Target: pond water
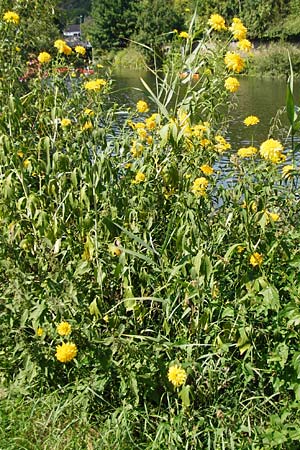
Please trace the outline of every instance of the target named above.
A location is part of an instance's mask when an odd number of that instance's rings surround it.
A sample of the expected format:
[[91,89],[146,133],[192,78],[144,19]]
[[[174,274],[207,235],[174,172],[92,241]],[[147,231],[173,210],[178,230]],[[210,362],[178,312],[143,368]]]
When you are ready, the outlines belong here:
[[[281,80],[240,77],[240,87],[237,93],[233,94],[233,98],[236,105],[234,109],[230,112],[231,119],[227,137],[230,140],[233,150],[251,144],[253,138],[253,144],[257,146],[269,137],[273,137],[279,139],[287,146],[290,141],[286,141],[287,129],[287,122],[286,115],[284,111],[286,92],[286,80]],[[113,74],[114,83],[113,86],[115,100],[121,104],[133,105],[141,98],[147,99],[147,94],[141,80],[142,77],[150,86],[154,87],[154,79],[151,73],[125,70]],[[260,123],[254,127],[245,127],[242,122],[248,115],[257,115],[260,119]],[[295,86],[295,92],[299,91],[299,82]]]

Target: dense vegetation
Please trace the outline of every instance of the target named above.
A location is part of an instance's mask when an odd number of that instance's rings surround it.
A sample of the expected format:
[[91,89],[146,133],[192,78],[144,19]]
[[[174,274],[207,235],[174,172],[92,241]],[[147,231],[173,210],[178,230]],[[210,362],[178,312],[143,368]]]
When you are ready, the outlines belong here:
[[[255,127],[260,118],[250,115],[239,126],[247,127],[252,145],[234,149],[226,139],[227,111],[239,86],[238,76],[248,64],[246,56],[251,46],[241,19],[226,20],[213,14],[199,32],[200,17],[195,13],[185,30],[172,31],[171,46],[162,72],[156,73],[156,92],[145,83],[145,93],[134,107],[110,104],[111,80],[103,67],[94,66],[95,74],[87,78],[75,69],[84,56],[84,47],[71,48],[59,39],[27,58],[39,36],[26,34],[31,1],[17,0],[0,4],[0,334],[0,448],[7,450],[109,450],[151,450],[270,449],[295,450],[299,449],[300,403],[300,311],[299,146],[295,140],[300,128],[299,106],[295,103],[292,72],[288,86],[286,110],[292,139],[280,140],[289,130],[277,129],[262,142],[255,142]],[[193,36],[198,35],[198,46],[193,46]],[[228,167],[222,171],[225,154]]]

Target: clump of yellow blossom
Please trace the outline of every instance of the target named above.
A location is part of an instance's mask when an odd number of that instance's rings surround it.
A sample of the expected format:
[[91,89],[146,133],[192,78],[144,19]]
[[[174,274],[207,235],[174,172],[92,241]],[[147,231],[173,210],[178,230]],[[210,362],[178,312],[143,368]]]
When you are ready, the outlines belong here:
[[257,148],[250,146],[248,147],[241,148],[237,151],[237,155],[242,158],[248,158],[256,155],[258,151]]
[[225,79],[224,85],[227,90],[232,93],[236,92],[240,86],[240,84],[238,80],[234,77],[227,77],[229,78]]
[[66,127],[70,126],[72,122],[71,121],[71,120],[67,118],[63,118],[62,120],[61,118],[61,125],[62,127]]
[[252,43],[247,39],[241,39],[237,44],[237,48],[242,51],[246,52],[250,52],[250,51],[253,47]]
[[93,128],[93,125],[91,121],[89,120],[87,121],[86,121],[82,127],[82,130],[85,131],[89,130]]
[[210,166],[206,164],[204,164],[200,166],[201,171],[206,175],[208,176],[213,174],[214,173],[214,169]]
[[8,23],[12,23],[16,25],[18,25],[20,20],[20,17],[16,12],[12,11],[6,11],[3,16],[3,20]]
[[86,50],[85,47],[78,45],[79,46],[75,46],[75,52],[80,55],[84,56],[86,54]]
[[94,111],[88,108],[87,107],[84,111],[84,114],[89,116],[93,116],[94,115]]
[[188,39],[190,37],[188,33],[186,31],[182,31],[179,33],[179,37],[181,38]]
[[227,28],[225,24],[225,20],[224,19],[221,15],[217,14],[212,14],[209,19],[208,22],[208,23],[211,27],[213,30],[218,31],[226,30]]
[[149,111],[149,107],[147,103],[145,101],[141,100],[139,100],[136,105],[136,107],[137,111],[141,113],[145,113]]
[[229,28],[233,35],[233,38],[240,41],[244,39],[246,39],[247,32],[247,28],[245,27],[240,19],[235,17],[232,22],[231,26]]
[[107,84],[106,80],[102,79],[97,79],[89,81],[84,84],[84,88],[87,90],[94,91],[100,91],[102,87],[106,85]]
[[244,124],[244,125],[248,126],[252,126],[258,124],[260,121],[258,117],[253,115],[249,115],[251,116],[246,117],[243,122]]
[[51,55],[49,53],[45,52],[41,52],[38,56],[38,61],[42,64],[49,63],[51,60]]
[[146,178],[145,174],[141,172],[137,172],[137,173],[134,180],[131,182],[134,184],[138,184],[144,182]]
[[76,356],[78,351],[77,348],[76,344],[72,343],[64,343],[56,347],[56,355],[57,360],[63,363],[66,363],[72,361]]
[[238,73],[242,72],[244,68],[245,64],[244,60],[243,59],[239,54],[232,52],[227,52],[224,59],[225,64],[228,70]]
[[271,138],[263,142],[260,147],[260,154],[265,160],[270,161],[273,163],[277,164],[285,160],[286,156],[282,154],[283,148],[282,144],[278,141]]
[[191,190],[197,197],[206,195],[206,190],[208,186],[208,180],[204,177],[200,177],[195,179],[193,184]]
[[59,39],[54,42],[54,47],[57,48],[58,51],[62,53],[63,52],[63,48],[66,44],[67,43],[63,40]]
[[260,253],[256,252],[254,252],[250,257],[250,263],[253,267],[260,266],[263,262],[263,257]]
[[72,329],[70,324],[68,322],[64,321],[58,324],[56,329],[57,329],[58,334],[62,336],[66,336],[70,334]]
[[217,135],[216,137],[215,135],[215,140],[217,143],[215,146],[215,148],[218,153],[222,153],[231,148],[231,145],[227,142],[223,136],[219,135]]
[[178,387],[184,384],[186,380],[187,376],[186,372],[183,368],[178,365],[173,365],[175,366],[171,366],[168,371],[168,380],[176,387]]
[[272,212],[265,210],[264,214],[265,214],[267,220],[266,222],[268,223],[270,218],[273,222],[277,222],[280,218],[280,215],[278,213],[274,212]]
[[137,142],[138,141],[133,141],[132,146],[130,150],[131,153],[133,158],[137,158],[141,156],[142,153],[144,148],[142,144]]
[[42,327],[38,327],[36,331],[36,335],[40,337],[43,335],[44,331]]

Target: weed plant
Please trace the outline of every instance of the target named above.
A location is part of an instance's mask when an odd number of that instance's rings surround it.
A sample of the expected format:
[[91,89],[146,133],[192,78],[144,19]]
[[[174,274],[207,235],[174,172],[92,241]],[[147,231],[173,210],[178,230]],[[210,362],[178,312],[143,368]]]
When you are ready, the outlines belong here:
[[[136,108],[109,107],[110,81],[104,69],[96,67],[93,77],[77,76],[73,69],[83,50],[69,50],[62,40],[27,64],[17,30],[22,18],[20,3],[12,11],[1,10],[0,139],[0,244],[1,399],[1,449],[58,449],[237,449],[298,448],[299,435],[300,367],[299,336],[300,313],[299,300],[300,235],[299,224],[299,174],[297,145],[287,149],[272,135],[258,148],[231,149],[225,134],[227,121],[223,106],[230,103],[239,84],[237,76],[244,68],[244,59],[228,48],[233,39],[241,45],[247,31],[238,19],[228,27],[220,16],[212,15],[202,39],[193,47],[193,37],[197,34],[195,13],[188,31],[174,33],[174,43],[163,73],[157,73],[155,91],[144,83],[148,96],[140,99]],[[290,79],[287,110],[293,136],[298,132],[299,122]],[[218,162],[225,152],[231,153],[227,174],[220,173]],[[249,137],[259,118],[250,115],[241,126],[249,126]],[[117,135],[115,131],[121,112],[128,115]],[[60,69],[69,66],[67,74]]]

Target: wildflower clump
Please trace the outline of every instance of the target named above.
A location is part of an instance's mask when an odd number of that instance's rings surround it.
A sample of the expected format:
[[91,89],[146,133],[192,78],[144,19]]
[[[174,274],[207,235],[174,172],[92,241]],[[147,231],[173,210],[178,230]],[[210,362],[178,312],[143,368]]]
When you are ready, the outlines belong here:
[[263,142],[260,147],[260,154],[264,159],[273,163],[277,164],[285,160],[286,158],[284,154],[283,156],[282,150],[283,152],[283,147],[281,143],[277,140],[275,140],[271,138]]
[[38,60],[41,64],[45,64],[50,62],[51,60],[51,55],[47,52],[41,52],[38,56]]
[[78,46],[80,45],[76,46],[75,47],[75,52],[80,55],[83,56],[86,54],[86,49],[82,46]]
[[225,24],[225,20],[224,19],[221,15],[217,14],[212,14],[209,19],[208,22],[208,23],[211,27],[213,30],[218,31],[226,30],[227,28]]
[[225,56],[224,61],[226,66],[229,71],[233,71],[234,72],[239,73],[243,71],[245,66],[245,63],[243,59],[239,54],[232,52],[228,51]]
[[149,107],[147,103],[145,101],[141,100],[139,100],[136,105],[136,108],[138,112],[143,113],[147,112],[149,111]]
[[251,116],[246,117],[243,122],[245,126],[252,126],[258,124],[260,122],[259,118],[253,115],[249,115]]
[[173,365],[175,366],[171,366],[168,371],[168,380],[175,386],[173,387],[178,387],[184,384],[186,380],[187,374],[186,376],[186,371],[181,367],[178,365]]
[[231,26],[229,28],[233,35],[233,38],[240,41],[246,38],[247,32],[247,28],[245,27],[240,19],[235,17],[232,22]]
[[137,172],[137,174],[135,176],[134,180],[131,182],[134,184],[139,184],[145,181],[146,177],[144,173],[142,172]]
[[89,81],[84,84],[84,88],[88,91],[100,91],[102,87],[106,85],[107,84],[106,80],[102,79],[97,79]]
[[241,148],[237,151],[237,155],[242,158],[248,158],[256,155],[258,151],[257,148],[256,148],[252,146],[248,146],[250,147],[245,147]]
[[261,265],[263,262],[263,256],[258,252],[254,252],[250,257],[250,264],[254,267],[261,266]]
[[63,363],[67,363],[73,360],[77,355],[78,350],[76,344],[74,343],[64,343],[56,347],[56,355],[55,355],[58,361]]
[[3,16],[3,20],[8,23],[12,23],[16,25],[18,25],[20,20],[20,17],[16,12],[12,11],[6,11]]
[[208,186],[209,182],[208,181],[205,177],[200,177],[195,179],[193,184],[191,190],[197,197],[206,195],[206,190]]
[[236,77],[227,77],[229,78],[225,79],[224,85],[226,89],[227,90],[232,93],[236,92],[240,86],[240,84]]
[[66,336],[70,334],[72,329],[70,324],[68,322],[64,321],[57,325],[57,330],[58,334],[62,336]]

